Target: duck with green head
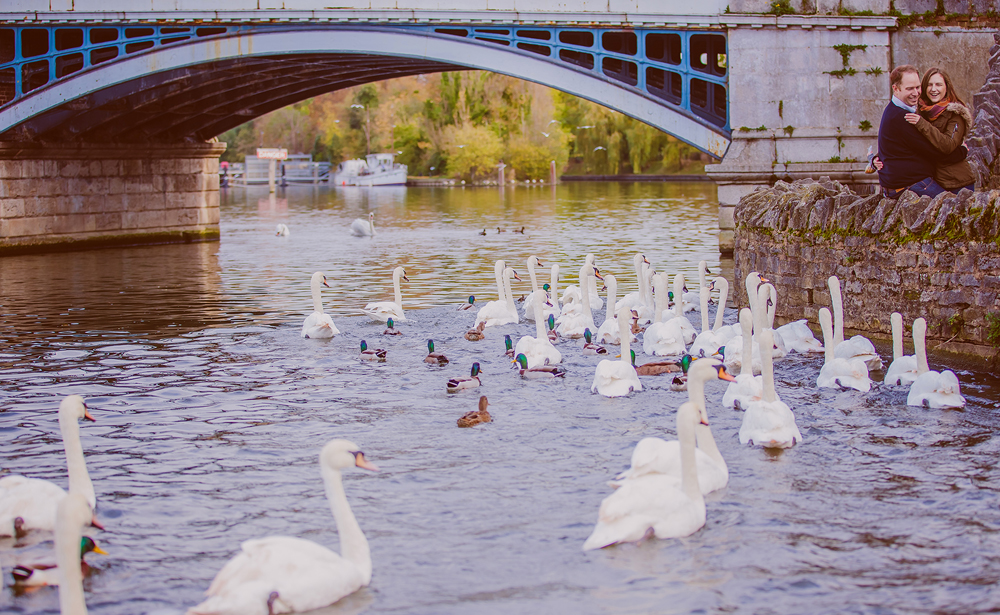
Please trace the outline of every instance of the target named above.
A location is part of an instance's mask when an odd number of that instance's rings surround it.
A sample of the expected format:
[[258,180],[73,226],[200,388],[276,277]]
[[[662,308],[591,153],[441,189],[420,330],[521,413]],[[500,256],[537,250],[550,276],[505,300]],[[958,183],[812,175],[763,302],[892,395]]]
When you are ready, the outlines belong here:
[[445,365],[449,363],[448,358],[442,353],[435,352],[433,340],[429,339],[427,343],[428,350],[428,354],[423,361],[426,363],[438,365]]
[[635,351],[630,349],[631,359],[632,363],[639,375],[654,376],[670,373],[681,374],[686,375],[693,359],[690,354],[685,354],[678,360],[665,360],[648,362],[637,366],[635,362],[636,358]]
[[511,358],[515,356],[512,340],[510,334],[504,336],[505,350],[505,355]]
[[383,335],[402,335],[402,332],[399,330],[394,328],[395,323],[394,319],[390,318],[387,321],[387,328],[383,331]]
[[448,393],[455,393],[464,390],[481,386],[481,381],[479,376],[481,372],[480,363],[474,362],[471,368],[471,374],[470,378],[456,378],[448,380],[446,388]]
[[384,362],[386,361],[387,351],[383,349],[369,349],[365,340],[361,340],[360,345],[361,350],[360,357],[362,360]]
[[[21,564],[14,566],[12,573],[14,584],[23,587],[36,587],[50,585],[59,585],[60,573],[56,563],[39,561],[31,564]],[[90,566],[83,557],[90,552],[107,555],[107,552],[100,548],[91,537],[83,536],[80,543],[81,550],[80,565],[84,576],[89,575]]]
[[559,339],[559,335],[555,329],[555,315],[550,313],[546,320],[547,328],[548,326],[547,336],[550,342],[554,342]]
[[560,366],[556,365],[541,365],[529,369],[527,365],[527,356],[522,353],[517,355],[512,363],[516,363],[520,376],[525,379],[548,379],[560,377],[565,377],[566,370]]
[[584,332],[584,336],[585,342],[583,346],[582,354],[591,356],[596,355],[604,355],[608,352],[606,348],[598,344],[592,343],[592,333],[588,327]]
[[475,295],[469,295],[467,303],[461,305],[458,309],[460,311],[468,310],[475,306]]

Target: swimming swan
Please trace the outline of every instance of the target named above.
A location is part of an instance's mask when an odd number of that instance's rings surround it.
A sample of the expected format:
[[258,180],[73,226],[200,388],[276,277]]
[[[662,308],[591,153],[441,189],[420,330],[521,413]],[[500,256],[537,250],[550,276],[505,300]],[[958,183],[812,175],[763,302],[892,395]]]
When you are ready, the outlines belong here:
[[367,221],[359,218],[354,220],[351,225],[351,234],[355,236],[373,236],[376,234],[374,222],[374,214],[373,212],[369,214],[369,218]]
[[[677,356],[685,354],[686,350],[684,329],[681,322],[687,322],[687,318],[680,314],[679,302],[675,302],[676,309],[673,317],[665,321],[654,321],[645,331],[643,335],[643,352],[648,355],[659,356]],[[666,274],[655,274],[653,278],[655,297],[654,314],[663,314],[667,297],[666,282]],[[681,274],[677,274],[674,283],[674,291],[675,297],[679,296],[683,281]]]
[[302,338],[313,339],[331,338],[340,333],[330,316],[324,313],[321,298],[321,285],[330,287],[323,272],[315,272],[312,276],[310,284],[314,310],[304,321],[301,334]]
[[400,284],[400,279],[410,282],[409,281],[402,266],[398,266],[393,271],[393,275],[394,301],[390,302],[388,301],[369,303],[361,310],[373,320],[383,322],[387,322],[390,317],[396,322],[404,322],[408,319],[406,319],[402,305],[402,300]]
[[752,352],[753,345],[752,338],[752,311],[748,308],[744,308],[740,311],[739,320],[742,332],[742,344],[735,344],[733,339],[726,347],[726,356],[731,352],[740,354],[740,372],[728,386],[722,401],[724,407],[743,410],[752,402],[762,399],[763,393],[763,376],[754,376],[752,367],[753,361],[752,357],[743,358]]
[[919,374],[911,386],[907,398],[907,406],[921,406],[933,408],[960,408],[965,406],[966,402],[960,391],[960,384],[956,374],[950,370],[945,370],[941,372],[930,370],[928,365],[925,344],[926,322],[922,317],[914,320],[913,329],[914,344],[918,363]]
[[83,586],[83,573],[81,565],[81,547],[82,529],[91,521],[92,511],[85,497],[81,493],[71,492],[59,502],[56,508],[55,549],[58,568],[60,572],[59,597],[61,615],[87,615],[87,610]]
[[546,292],[539,290],[531,293],[525,302],[526,306],[532,309],[535,313],[536,337],[524,336],[517,342],[514,352],[515,356],[521,354],[525,355],[527,368],[530,369],[548,364],[552,366],[561,362],[561,354],[550,342],[544,328],[544,320],[542,316],[542,305],[546,300]]
[[739,433],[740,443],[771,448],[789,448],[802,441],[802,436],[796,424],[794,415],[788,405],[778,399],[774,385],[773,361],[770,355],[774,345],[772,331],[768,329],[760,332],[758,341],[762,359],[763,390],[762,399],[753,401],[747,406]]
[[[57,504],[66,497],[66,491],[49,481],[16,475],[0,478],[0,536],[16,536],[30,530],[55,531],[57,524]],[[96,497],[93,485],[86,468],[81,441],[78,420],[94,421],[82,397],[73,394],[63,399],[59,406],[58,419],[67,461],[69,492],[81,494],[92,509],[96,508]],[[91,524],[100,527],[91,514]]]
[[[616,345],[620,343],[620,328],[618,324],[616,315],[613,310],[614,306],[618,304],[615,302],[617,291],[617,280],[612,274],[608,274],[604,277],[604,281],[607,291],[606,313],[604,321],[597,330],[596,337],[598,343],[604,343]],[[636,341],[635,336],[631,334],[631,329],[629,328],[630,341]],[[627,310],[631,319],[631,308],[624,306]]]
[[623,307],[618,315],[619,332],[621,341],[621,360],[604,359],[597,366],[591,390],[607,397],[618,397],[625,396],[634,391],[642,391],[642,385],[631,361],[630,340],[631,336],[629,318],[631,311],[628,307]]
[[244,541],[239,552],[217,574],[207,591],[208,599],[188,611],[188,615],[266,615],[270,613],[292,613],[308,611],[329,605],[371,583],[372,563],[368,543],[350,508],[342,483],[341,471],[352,466],[377,471],[377,467],[368,462],[358,446],[346,440],[332,440],[325,445],[319,457],[326,494],[336,523],[342,554],[310,541],[295,537],[275,536]]
[[495,266],[495,274],[497,278],[499,300],[489,302],[478,311],[476,319],[476,325],[483,324],[487,327],[509,324],[517,324],[519,320],[519,315],[511,293],[511,278],[522,280],[511,267],[506,267],[504,261],[498,260]]
[[864,393],[868,392],[871,388],[871,382],[865,361],[861,358],[846,359],[834,356],[834,346],[830,312],[825,308],[820,308],[819,319],[823,332],[826,351],[825,360],[817,379],[817,386],[821,388],[852,388]]
[[678,489],[675,477],[653,473],[627,481],[601,502],[596,527],[583,546],[584,551],[602,548],[618,543],[639,541],[652,532],[656,537],[662,539],[688,536],[700,530],[705,525],[706,515],[704,499],[700,488],[696,457],[696,426],[709,424],[695,403],[685,402],[677,410],[677,432],[680,450],[681,484]]
[[834,357],[839,358],[849,359],[860,358],[865,362],[869,371],[877,371],[883,368],[881,359],[871,341],[857,334],[848,340],[844,340],[843,305],[840,280],[835,276],[831,276],[828,281],[833,311],[834,328],[833,332],[834,346]]

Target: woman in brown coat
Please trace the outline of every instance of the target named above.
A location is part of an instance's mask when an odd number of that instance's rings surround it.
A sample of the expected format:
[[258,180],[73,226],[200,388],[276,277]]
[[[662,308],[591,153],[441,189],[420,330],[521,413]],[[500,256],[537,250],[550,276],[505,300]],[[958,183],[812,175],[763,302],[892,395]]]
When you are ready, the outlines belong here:
[[[924,74],[921,85],[921,94],[918,105],[920,114],[910,113],[905,116],[906,121],[914,125],[917,129],[937,150],[946,155],[962,145],[973,124],[971,112],[954,90],[951,80],[943,70],[935,67],[930,69]],[[939,185],[954,193],[964,188],[974,190],[975,177],[968,162],[964,160],[959,163],[937,166],[933,177]]]

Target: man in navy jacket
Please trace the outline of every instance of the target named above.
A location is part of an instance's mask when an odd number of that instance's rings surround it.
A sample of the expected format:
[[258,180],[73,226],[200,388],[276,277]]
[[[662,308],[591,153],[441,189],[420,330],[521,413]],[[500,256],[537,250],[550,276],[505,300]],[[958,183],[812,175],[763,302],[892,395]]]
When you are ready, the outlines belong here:
[[903,119],[907,113],[917,113],[921,88],[920,76],[916,68],[910,65],[902,65],[894,69],[890,75],[892,97],[883,114],[880,125],[878,139],[878,156],[883,165],[879,172],[879,180],[885,196],[895,198],[908,189],[920,195],[936,196],[946,190],[933,179],[935,166],[960,162],[966,158],[967,150],[963,145],[946,156],[937,151],[914,127]]

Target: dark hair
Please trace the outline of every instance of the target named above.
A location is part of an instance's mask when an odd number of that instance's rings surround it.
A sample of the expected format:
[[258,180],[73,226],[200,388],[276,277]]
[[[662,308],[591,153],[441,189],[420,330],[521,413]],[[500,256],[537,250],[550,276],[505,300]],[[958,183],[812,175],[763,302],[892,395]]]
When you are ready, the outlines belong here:
[[928,84],[931,77],[936,74],[941,75],[946,87],[946,95],[942,102],[946,103],[958,102],[964,106],[968,106],[960,98],[955,91],[950,77],[942,69],[935,67],[931,67],[924,75],[921,82],[921,89],[920,102],[927,107],[933,104],[927,95]]
[[900,84],[904,74],[909,73],[916,74],[919,78],[919,72],[914,66],[906,64],[907,65],[898,66],[891,71],[890,76],[890,85],[893,89]]

